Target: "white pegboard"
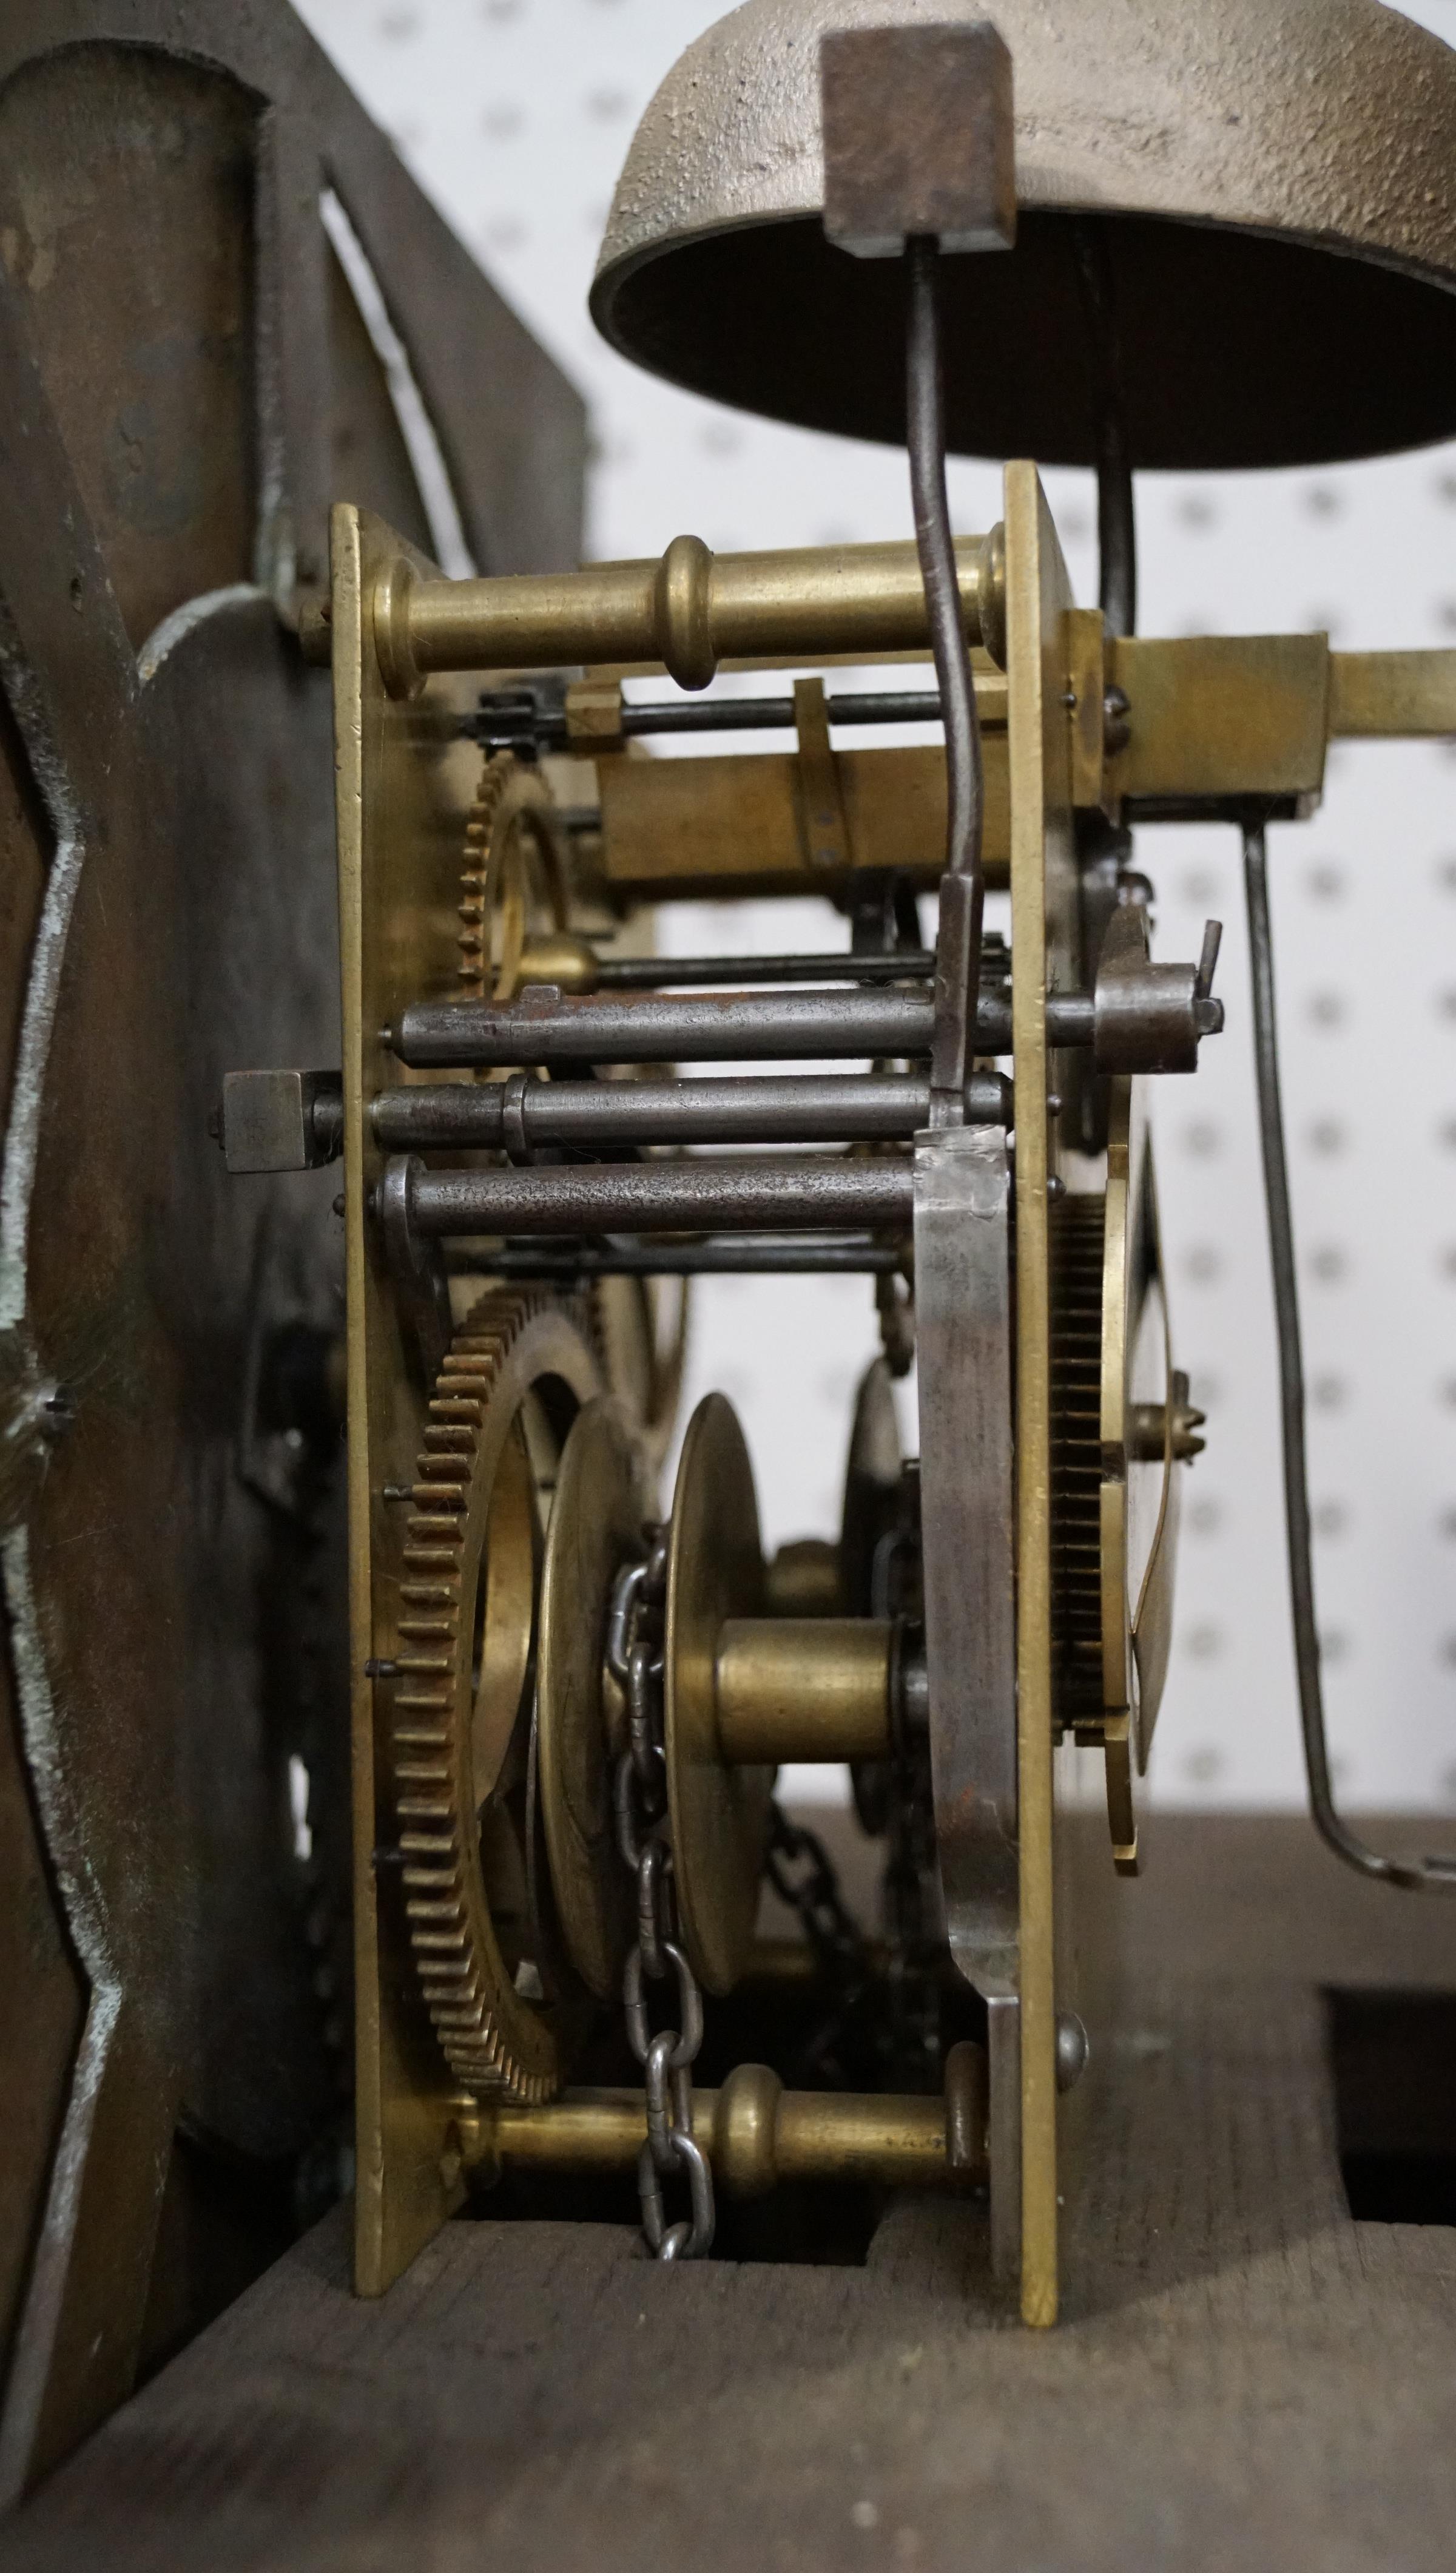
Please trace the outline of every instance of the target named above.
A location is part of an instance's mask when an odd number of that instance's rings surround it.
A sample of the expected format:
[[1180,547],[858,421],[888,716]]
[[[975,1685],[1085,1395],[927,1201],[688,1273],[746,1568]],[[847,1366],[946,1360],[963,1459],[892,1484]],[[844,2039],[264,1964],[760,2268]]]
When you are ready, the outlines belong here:
[[[1337,749],[1324,808],[1311,824],[1271,835],[1286,1094],[1303,1288],[1327,1691],[1340,1786],[1351,1803],[1456,1808],[1456,756],[1434,748]],[[746,419],[638,376],[595,338],[584,301],[612,185],[638,114],[675,55],[722,12],[715,0],[302,0],[302,13],[480,263],[587,395],[595,424],[590,545],[597,554],[651,553],[684,527],[720,547],[904,535],[910,520],[903,458]],[[1238,851],[1228,831],[1144,833],[1138,857],[1157,882],[1159,952],[1190,956],[1209,911],[1228,927],[1220,976],[1230,1023],[1195,1082],[1165,1084],[1156,1103],[1163,1212],[1180,1353],[1209,1409],[1209,1450],[1189,1481],[1175,1653],[1153,1776],[1163,1803],[1270,1806],[1299,1800],[1301,1781],[1281,1547],[1272,1324],[1254,1118]],[[1456,642],[1456,449],[1373,465],[1259,477],[1144,476],[1138,484],[1144,632],[1326,629],[1342,648]],[[875,1340],[862,1282],[723,1282],[699,1298],[690,1395],[719,1382],[744,1411],[772,1538],[834,1525],[849,1391]],[[1094,594],[1092,493],[1085,475],[1047,477],[1079,595]],[[674,943],[776,945],[795,932],[782,909],[757,922],[674,922]],[[954,465],[957,524],[983,527],[998,513],[993,468]],[[1428,0],[1406,13],[1456,42],[1456,0]],[[802,935],[843,937],[812,913]]]

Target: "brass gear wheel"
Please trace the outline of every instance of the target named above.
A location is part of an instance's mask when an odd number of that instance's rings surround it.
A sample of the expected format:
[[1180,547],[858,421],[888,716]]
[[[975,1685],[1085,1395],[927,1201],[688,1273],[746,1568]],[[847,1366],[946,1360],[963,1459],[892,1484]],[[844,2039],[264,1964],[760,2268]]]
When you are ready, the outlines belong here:
[[1052,1550],[1054,1690],[1058,1720],[1069,1728],[1100,1724],[1103,1710],[1100,1492],[1102,1477],[1100,1407],[1105,1200],[1101,1192],[1068,1195],[1052,1208]]
[[623,1278],[600,1279],[592,1283],[594,1324],[610,1390],[623,1403],[635,1423],[653,1475],[660,1472],[673,1438],[685,1369],[690,1308],[688,1280]]
[[[459,908],[459,997],[504,1002],[518,996],[525,945],[543,928],[565,936],[569,917],[568,877],[560,819],[540,771],[509,750],[486,757],[466,825]],[[594,1324],[610,1389],[622,1399],[640,1427],[652,1465],[659,1468],[672,1440],[684,1371],[688,1304],[687,1283],[620,1278],[597,1281],[591,1288]]]
[[392,1779],[407,1935],[429,2019],[453,2075],[471,2094],[533,2104],[551,2097],[562,2081],[573,2013],[537,1841],[533,1720],[536,1617],[545,1524],[559,1455],[576,1412],[602,1388],[584,1306],[539,1292],[492,1289],[481,1297],[454,1338],[435,1383],[398,1560],[398,1638],[391,1716]]
[[459,907],[459,992],[461,999],[508,1001],[517,996],[522,953],[533,928],[544,924],[557,934],[566,932],[568,913],[567,876],[561,823],[540,771],[508,750],[487,756],[466,824]]
[[1065,1197],[1052,1211],[1052,1509],[1054,1700],[1059,1725],[1104,1753],[1109,1830],[1117,1872],[1135,1875],[1139,1865],[1135,1782],[1144,1771],[1168,1662],[1180,1489],[1178,1464],[1198,1453],[1201,1418],[1187,1401],[1186,1379],[1172,1371],[1150,1149],[1141,1102],[1130,1080],[1111,1084],[1106,1192]]

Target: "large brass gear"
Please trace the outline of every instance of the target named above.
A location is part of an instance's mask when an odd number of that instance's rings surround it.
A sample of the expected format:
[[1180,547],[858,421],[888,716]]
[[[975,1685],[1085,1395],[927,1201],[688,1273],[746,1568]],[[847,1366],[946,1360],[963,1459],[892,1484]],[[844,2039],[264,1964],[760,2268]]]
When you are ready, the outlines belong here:
[[551,794],[538,769],[507,750],[487,756],[467,819],[461,879],[458,982],[461,999],[509,1001],[518,995],[522,957],[529,937],[540,927],[564,934],[568,916],[567,874],[562,829]]
[[597,1280],[592,1287],[595,1327],[610,1391],[623,1403],[635,1423],[653,1474],[660,1472],[672,1442],[685,1372],[690,1305],[688,1280],[623,1277]]
[[556,1463],[576,1412],[602,1388],[583,1306],[536,1291],[487,1290],[455,1335],[436,1382],[398,1558],[398,1645],[392,1707],[392,1775],[407,1934],[429,2018],[452,2074],[469,2092],[532,2104],[551,2097],[562,2080],[573,2012],[535,1843],[533,1663],[541,1556]]
[[[458,988],[461,998],[505,1002],[519,995],[526,947],[542,930],[564,937],[569,917],[568,877],[561,824],[547,786],[538,769],[506,750],[486,757],[466,825],[460,892]],[[611,1391],[625,1403],[641,1431],[653,1468],[661,1468],[675,1427],[685,1360],[688,1296],[686,1283],[615,1277],[593,1286],[594,1320]]]
[[1100,1725],[1103,1707],[1100,1500],[1101,1473],[1100,1402],[1105,1196],[1098,1192],[1075,1193],[1055,1203],[1052,1212],[1052,1495],[1051,1512],[1055,1697],[1059,1720],[1070,1728]]
[[1139,1868],[1135,1781],[1145,1770],[1167,1666],[1180,1487],[1175,1465],[1198,1451],[1201,1417],[1187,1403],[1186,1382],[1171,1366],[1150,1145],[1136,1084],[1122,1078],[1111,1084],[1106,1192],[1066,1197],[1053,1211],[1052,1327],[1053,1465],[1052,1490],[1053,1624],[1057,1711],[1060,1724],[1105,1754],[1108,1822],[1117,1871],[1135,1875]]

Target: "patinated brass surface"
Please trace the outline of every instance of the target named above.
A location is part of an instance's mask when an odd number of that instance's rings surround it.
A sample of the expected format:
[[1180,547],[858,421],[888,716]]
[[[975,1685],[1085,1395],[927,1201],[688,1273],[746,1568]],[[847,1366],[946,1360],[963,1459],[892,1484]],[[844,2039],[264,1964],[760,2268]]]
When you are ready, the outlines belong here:
[[[686,689],[705,688],[721,663],[749,656],[861,652],[867,656],[925,646],[928,629],[915,544],[904,541],[716,555],[695,535],[676,537],[660,559],[596,564],[554,577],[446,581],[395,561],[382,570],[373,602],[373,629],[389,692],[407,695],[432,671],[571,667],[578,664],[659,664]],[[1000,563],[996,546],[983,537],[957,539],[958,572],[969,639],[993,641],[1000,629]]]
[[[458,997],[511,1000],[522,986],[528,942],[544,937],[564,943],[569,912],[564,836],[548,786],[537,769],[501,751],[485,761],[466,824],[460,877]],[[535,980],[549,979],[537,958]]]
[[535,1857],[531,1772],[537,1596],[545,1524],[571,1419],[601,1386],[583,1324],[544,1293],[495,1290],[482,1295],[456,1333],[430,1395],[409,1507],[394,1504],[395,1542],[374,1555],[378,1603],[393,1599],[393,1650],[374,1687],[388,1714],[389,1847],[398,1848],[405,1928],[423,2000],[448,2070],[465,2090],[534,2102],[558,2089],[565,2070],[574,1994],[553,1974],[555,1938]]
[[1186,797],[1255,794],[1316,800],[1322,788],[1330,719],[1328,646],[1324,635],[1162,640],[1114,639],[1107,646],[1108,679],[1128,696],[1128,747],[1109,764],[1113,792],[1121,797]]
[[809,1615],[726,1620],[719,1634],[716,1658],[717,1721],[722,1757],[731,1764],[776,1766],[786,1762],[853,1762],[884,1759],[891,1752],[891,1627],[885,1619]]
[[366,1118],[367,1101],[397,1070],[378,1037],[395,1008],[422,989],[446,995],[455,989],[459,853],[479,761],[455,736],[454,705],[443,682],[410,703],[387,698],[363,617],[375,571],[400,559],[400,539],[368,514],[341,506],[333,528],[333,611],[340,910],[344,1006],[345,1179],[349,1352],[349,1441],[357,2014],[356,2267],[362,2292],[380,2293],[458,2202],[458,2179],[443,2162],[457,2091],[417,1999],[399,1889],[376,1869],[373,1854],[391,1840],[387,1690],[366,1667],[395,1654],[395,1584],[378,1589],[375,1574],[397,1540],[384,1490],[412,1486],[425,1423],[425,1383],[364,1213],[382,1168]]
[[[715,2177],[729,2196],[753,2197],[793,2178],[894,2187],[966,2186],[984,2182],[984,2122],[969,2121],[968,2148],[957,2149],[947,2098],[787,2091],[768,2067],[747,2064],[737,2067],[720,2089],[694,2092],[694,2132],[711,2155]],[[511,2167],[595,2171],[631,2168],[646,2135],[642,2093],[582,2088],[538,2110],[487,2107],[468,2128],[467,2164],[483,2177]]]
[[627,1408],[655,1486],[677,1426],[691,1325],[691,1293],[687,1279],[606,1278],[596,1281],[592,1295],[594,1324],[609,1388]]
[[[1118,1872],[1135,1875],[1139,1862],[1132,1775],[1145,1769],[1166,1666],[1180,1487],[1173,1454],[1175,1399],[1145,1097],[1141,1083],[1115,1081],[1109,1117],[1101,1304],[1101,1380],[1099,1428],[1103,1475],[1100,1497],[1103,1737],[1106,1760],[1108,1817]],[[1163,1431],[1156,1453],[1142,1453],[1136,1433],[1137,1414],[1157,1409]]]
[[761,1614],[764,1574],[752,1470],[735,1411],[722,1393],[709,1393],[694,1412],[684,1443],[672,1508],[664,1669],[666,1762],[678,1899],[686,1948],[695,1972],[709,1993],[728,1993],[744,1972],[757,1914],[759,1884],[767,1838],[772,1769],[727,1766],[718,1741],[716,1674],[719,1635],[726,1620]]
[[1017,1567],[1020,1884],[1019,1960],[1022,2126],[1022,2312],[1028,2322],[1045,2325],[1057,2319],[1059,2275],[1056,2045],[1056,1957],[1050,1527],[1051,1442],[1049,1197],[1053,1152],[1045,1004],[1048,991],[1072,980],[1075,892],[1069,747],[1059,702],[1071,590],[1049,510],[1033,466],[1014,463],[1006,475],[1009,731],[1013,780],[1012,905],[1014,1042],[1018,1089],[1016,1337]]
[[[832,751],[849,866],[809,864],[804,845],[799,757],[791,752],[667,759],[602,759],[596,764],[602,829],[600,861],[605,888],[618,899],[636,901],[848,894],[856,873],[894,865],[921,890],[933,889],[944,862],[945,808],[944,759],[939,746]],[[994,729],[985,739],[987,882],[1005,885],[1010,835],[1006,734]]]
[[[1072,799],[1078,808],[1202,804],[1265,796],[1308,810],[1322,795],[1327,744],[1338,738],[1456,736],[1456,653],[1331,654],[1325,636],[1104,639],[1097,613],[1072,608],[1065,631],[1066,673],[1060,693],[1070,738]],[[601,825],[598,865],[604,888],[619,901],[789,895],[820,891],[842,898],[855,872],[894,863],[928,891],[944,862],[944,765],[939,747],[832,750],[846,862],[810,865],[805,844],[803,759],[792,751],[668,760],[598,757],[595,770]],[[977,689],[985,745],[987,882],[997,888],[1009,881],[1011,826],[1005,683],[981,663]],[[1124,692],[1123,748],[1103,716],[1107,688]]]
[[562,1935],[572,1966],[590,1992],[603,2001],[616,1999],[633,1925],[632,1887],[614,1836],[611,1761],[622,1745],[623,1707],[608,1700],[605,1682],[606,1621],[613,1582],[624,1563],[639,1558],[651,1502],[645,1458],[624,1409],[606,1397],[584,1406],[562,1450],[545,1546],[539,1606],[537,1702],[539,1793],[550,1878]]
[[1072,592],[1052,519],[1034,466],[1017,463],[1006,474],[1010,728],[1013,792],[1012,903],[1014,1035],[1018,1089],[1016,1192],[1018,1718],[1020,1753],[1020,1979],[1022,2138],[1021,2310],[1027,2323],[1049,2326],[1059,2312],[1061,2205],[1075,2192],[1085,2090],[1060,2091],[1057,2070],[1058,2014],[1077,2013],[1098,2041],[1111,1928],[1099,1879],[1091,1755],[1068,1743],[1056,1750],[1052,1652],[1051,1507],[1052,1446],[1049,1187],[1059,1153],[1047,1098],[1067,1077],[1046,1045],[1045,996],[1077,983],[1081,962],[1072,808],[1072,753],[1065,702]]

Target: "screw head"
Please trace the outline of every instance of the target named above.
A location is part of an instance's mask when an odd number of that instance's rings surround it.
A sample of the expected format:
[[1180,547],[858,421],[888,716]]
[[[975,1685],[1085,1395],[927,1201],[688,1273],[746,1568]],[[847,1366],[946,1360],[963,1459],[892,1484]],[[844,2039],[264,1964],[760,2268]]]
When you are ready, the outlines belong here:
[[1085,2073],[1090,2056],[1090,2041],[1086,2027],[1079,2015],[1068,2012],[1059,2015],[1057,2034],[1057,2082],[1059,2093],[1065,2094],[1072,2091]]

